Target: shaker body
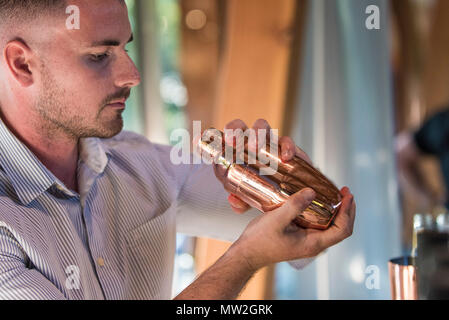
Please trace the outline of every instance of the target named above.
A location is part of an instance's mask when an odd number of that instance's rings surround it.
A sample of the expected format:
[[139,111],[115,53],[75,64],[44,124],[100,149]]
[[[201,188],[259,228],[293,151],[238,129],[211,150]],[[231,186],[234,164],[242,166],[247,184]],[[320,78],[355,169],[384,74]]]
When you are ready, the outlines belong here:
[[[260,170],[269,166],[257,160],[255,155],[248,151],[248,144],[244,143],[243,157],[239,163],[237,159],[237,152],[233,146],[233,162],[225,158],[225,143],[220,148],[218,143],[212,147],[207,138],[199,141],[199,148],[215,160],[214,168],[215,174],[227,191],[237,196],[251,206],[265,213],[280,207],[291,195],[307,187],[312,188],[316,194],[316,198],[304,212],[300,212],[293,222],[300,227],[319,229],[327,229],[332,222],[341,204],[341,196],[339,191],[331,181],[305,161],[297,156],[287,162],[283,162],[278,155],[279,153],[270,152],[270,143],[260,151],[266,159],[276,163],[277,170],[269,175],[261,175]],[[214,129],[209,129],[220,133],[223,141],[223,133]]]

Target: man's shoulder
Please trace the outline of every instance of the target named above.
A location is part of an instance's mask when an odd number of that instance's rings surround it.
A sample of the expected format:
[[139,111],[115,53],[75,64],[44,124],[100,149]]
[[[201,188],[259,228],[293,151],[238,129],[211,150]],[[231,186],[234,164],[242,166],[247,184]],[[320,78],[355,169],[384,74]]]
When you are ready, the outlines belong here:
[[151,141],[146,137],[140,134],[133,132],[124,130],[115,136],[111,138],[105,139],[100,139],[103,144],[109,151],[126,152],[141,152],[150,153],[154,156],[155,155],[162,155],[165,157],[170,151],[172,147],[169,145],[156,143]]
[[108,151],[112,154],[144,154],[152,154],[150,155],[155,156],[161,151],[157,149],[157,145],[144,136],[140,134],[134,132],[128,131],[122,131],[114,137],[100,140],[105,148],[105,151]]
[[151,141],[146,137],[138,133],[127,131],[123,131],[113,137],[106,139],[100,139],[106,152],[116,159],[120,158],[130,163],[140,163],[144,162],[146,163],[151,162],[154,167],[158,162],[163,164],[168,161],[170,154],[171,146],[156,143]]

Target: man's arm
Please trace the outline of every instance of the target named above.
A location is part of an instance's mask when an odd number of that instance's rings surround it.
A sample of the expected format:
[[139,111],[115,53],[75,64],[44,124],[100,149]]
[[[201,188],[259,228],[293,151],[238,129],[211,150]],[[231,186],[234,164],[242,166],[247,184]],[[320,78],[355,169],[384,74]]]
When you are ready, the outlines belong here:
[[178,300],[226,300],[235,299],[255,272],[256,270],[252,269],[242,255],[230,248],[227,252],[210,267],[205,271],[187,288],[174,299]]
[[65,300],[64,295],[52,283],[36,270],[27,268],[26,263],[26,256],[18,243],[9,231],[0,227],[0,300]]
[[251,222],[240,237],[221,258],[175,298],[184,300],[191,299],[235,299],[253,274],[262,267],[279,262],[315,256],[327,248],[343,240],[352,234],[355,216],[355,204],[353,197],[348,188],[342,188],[343,201],[341,207],[332,226],[325,231],[299,228],[290,223],[297,215],[308,207],[316,195],[311,189],[307,188],[291,196],[288,201],[278,209],[258,217]]

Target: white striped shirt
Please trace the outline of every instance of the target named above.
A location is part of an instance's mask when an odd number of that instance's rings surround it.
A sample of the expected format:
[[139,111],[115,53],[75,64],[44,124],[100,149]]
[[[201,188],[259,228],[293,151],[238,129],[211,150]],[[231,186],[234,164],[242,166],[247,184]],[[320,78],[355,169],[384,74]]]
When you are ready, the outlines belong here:
[[[80,140],[78,170],[79,194],[69,189],[45,167],[29,149],[14,136],[0,119],[0,299],[171,299],[171,288],[177,231],[196,236],[202,236],[231,241],[236,239],[250,220],[260,214],[254,209],[243,215],[233,214],[227,202],[227,194],[214,175],[211,167],[207,165],[173,165],[170,160],[170,147],[151,143],[145,137],[125,131],[110,139],[89,138]],[[300,260],[296,267],[300,268],[309,262]]]

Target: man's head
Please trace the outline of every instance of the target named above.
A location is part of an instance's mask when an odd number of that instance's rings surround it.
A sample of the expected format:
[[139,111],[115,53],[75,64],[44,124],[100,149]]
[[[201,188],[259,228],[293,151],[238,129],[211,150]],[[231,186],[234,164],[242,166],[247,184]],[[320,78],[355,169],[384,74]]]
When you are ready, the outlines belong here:
[[[50,136],[62,133],[76,139],[83,137],[112,137],[123,128],[122,114],[125,100],[129,97],[131,88],[139,84],[140,80],[138,71],[126,52],[125,46],[133,37],[124,0],[0,0],[0,94],[1,114],[13,125],[29,126],[43,134]],[[78,6],[80,14],[80,29],[68,28],[67,20],[72,18],[73,11],[66,12],[66,8],[71,5]]]

